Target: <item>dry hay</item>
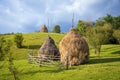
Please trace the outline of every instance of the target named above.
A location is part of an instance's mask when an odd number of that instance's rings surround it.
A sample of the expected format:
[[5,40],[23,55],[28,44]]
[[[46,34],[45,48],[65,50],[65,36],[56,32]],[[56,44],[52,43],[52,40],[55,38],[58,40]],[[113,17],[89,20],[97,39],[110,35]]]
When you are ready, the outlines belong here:
[[48,32],[48,30],[45,24],[43,27],[42,25],[42,29],[41,27],[40,32]]
[[52,59],[58,57],[59,56],[60,56],[59,50],[58,49],[55,44],[54,40],[49,36],[48,37],[39,50],[38,54],[38,58],[39,57],[45,58],[46,56],[46,59],[50,59],[50,58],[53,60],[57,60],[59,59]]
[[66,64],[66,56],[68,56],[68,64],[71,65],[76,65],[83,64],[87,62],[88,62],[89,56],[89,48],[87,43],[84,38],[80,35],[78,34],[76,30],[72,28],[67,34],[61,41],[59,45],[60,52],[61,58],[61,62],[62,64]]

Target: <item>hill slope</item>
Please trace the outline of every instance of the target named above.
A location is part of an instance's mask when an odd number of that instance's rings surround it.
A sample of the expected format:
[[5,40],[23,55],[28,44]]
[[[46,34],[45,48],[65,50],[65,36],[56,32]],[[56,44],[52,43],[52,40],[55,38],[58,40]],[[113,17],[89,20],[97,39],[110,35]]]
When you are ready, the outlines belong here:
[[[10,51],[13,53],[14,59],[26,59],[27,57],[28,52],[34,52],[34,56],[35,54],[36,56],[37,52],[41,46],[47,38],[48,37],[48,33],[30,33],[28,34],[23,34],[24,39],[23,44],[23,48],[17,48],[15,45],[14,41],[12,40],[14,40],[14,35],[7,35],[6,37],[7,39],[11,39],[13,42],[12,49],[11,47],[12,50]],[[63,37],[65,34],[50,33],[49,35],[53,38],[58,48],[58,45],[60,41]]]
[[[101,58],[96,57],[96,56],[94,53],[94,49],[90,48],[90,58],[89,63],[85,64],[86,65],[73,66],[68,69],[70,70],[65,70],[65,69],[63,66],[61,70],[58,65],[54,65],[54,67],[43,67],[45,66],[40,67],[33,64],[28,64],[27,57],[28,51],[34,50],[36,56],[38,50],[46,38],[47,38],[48,34],[46,33],[29,33],[31,34],[26,34],[22,35],[24,36],[23,48],[19,49],[15,47],[15,43],[12,47],[11,53],[12,51],[13,55],[13,56],[16,60],[14,62],[15,67],[18,69],[18,75],[21,80],[120,80],[120,75],[119,77],[120,71],[120,45],[102,45],[101,54]],[[9,71],[8,67],[8,63],[5,61],[0,61],[0,80],[13,80],[13,76]],[[51,37],[55,40],[57,47],[60,41],[63,37],[66,34],[58,34],[50,33]],[[13,35],[5,36],[9,39],[12,39],[13,41]],[[2,68],[1,65],[4,64],[4,65]]]

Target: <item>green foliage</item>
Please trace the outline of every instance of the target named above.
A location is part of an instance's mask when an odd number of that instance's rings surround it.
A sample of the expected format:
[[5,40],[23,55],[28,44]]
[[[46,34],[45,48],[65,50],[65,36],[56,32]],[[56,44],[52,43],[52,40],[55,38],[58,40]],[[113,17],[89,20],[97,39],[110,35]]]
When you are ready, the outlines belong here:
[[114,24],[113,23],[113,17],[109,14],[108,14],[102,19],[104,19],[106,23]]
[[6,56],[8,52],[9,52],[11,44],[11,41],[9,40],[5,40],[4,35],[0,35],[0,60],[4,60],[5,56],[5,54]]
[[85,30],[84,22],[80,20],[79,19],[76,30],[81,34],[82,34],[86,31]]
[[113,34],[113,35],[117,40],[119,43],[120,45],[120,30],[115,30]]
[[100,19],[96,20],[96,26],[103,26],[105,22],[103,18],[98,18]]
[[60,30],[60,26],[59,25],[55,25],[53,28],[52,32],[56,33],[60,33],[61,31]]
[[84,35],[86,31],[87,28],[93,26],[93,23],[92,22],[88,22],[80,20],[79,19],[76,30],[79,32],[77,33],[81,33],[79,34]]
[[105,43],[110,44],[116,44],[117,42],[117,41],[113,36],[113,29],[115,29],[115,30],[120,28],[120,16],[113,17],[112,15],[108,14],[104,17],[99,18],[96,22],[96,27],[99,26],[104,27],[104,29],[106,32],[106,37],[107,39]]
[[118,16],[114,17],[109,14],[108,14],[104,17],[103,18],[104,22],[107,23],[111,24],[113,29],[119,29],[120,27],[120,16]]
[[105,44],[114,43],[116,43],[115,38],[113,36],[113,29],[111,24],[107,23],[105,23],[102,28],[103,28],[103,29],[105,33]]
[[98,52],[98,56],[100,56],[101,46],[105,41],[105,36],[106,38],[105,33],[105,31],[100,27],[89,27],[86,33],[86,36],[90,45],[94,47],[95,51],[95,55],[97,51]]
[[[19,80],[18,76],[17,75],[17,68],[14,67],[13,59],[12,54],[10,51],[10,49],[12,45],[12,44],[11,40],[5,40],[3,36],[0,36],[0,60],[8,59],[9,66],[8,67],[10,71],[14,77],[14,80]],[[1,66],[5,65],[3,64],[1,65],[0,66]]]
[[14,80],[20,80],[18,76],[18,71],[16,67],[14,65],[13,59],[14,59],[11,52],[10,54],[9,52],[8,61],[9,64],[8,68],[11,73],[13,76]]
[[3,36],[1,34],[0,37],[0,60],[3,60],[4,54],[5,56],[4,49],[5,49],[4,46],[5,41]]
[[113,28],[116,29],[120,29],[120,16],[116,16],[118,17],[114,17],[113,20]]
[[15,42],[17,47],[19,48],[23,47],[22,46],[23,39],[24,39],[22,34],[20,33],[16,33],[18,34],[15,34],[14,38],[14,42]]
[[113,29],[119,29],[120,27],[120,16],[113,17],[112,15],[108,14],[106,16],[102,17],[97,20],[96,21],[96,26],[104,26],[105,23],[110,24],[111,24]]

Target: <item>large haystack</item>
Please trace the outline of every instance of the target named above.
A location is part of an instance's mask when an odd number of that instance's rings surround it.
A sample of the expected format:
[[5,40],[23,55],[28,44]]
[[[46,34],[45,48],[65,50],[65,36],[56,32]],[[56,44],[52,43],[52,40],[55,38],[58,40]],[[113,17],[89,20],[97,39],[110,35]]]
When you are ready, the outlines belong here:
[[[38,53],[39,58],[40,57],[42,57],[49,56],[45,58],[48,58],[53,57],[51,58],[56,58],[57,55],[57,57],[61,55],[60,54],[58,49],[55,44],[54,40],[49,36],[48,37],[41,47]],[[54,59],[52,60],[56,60],[58,59]]]
[[87,43],[84,38],[80,35],[78,34],[76,30],[72,28],[62,40],[60,43],[59,47],[60,51],[61,59],[61,63],[66,64],[66,56],[68,56],[68,63],[71,65],[76,65],[83,64],[87,62],[88,62],[89,56],[89,48]]
[[48,30],[45,24],[43,27],[42,25],[42,29],[41,27],[40,32],[48,32]]

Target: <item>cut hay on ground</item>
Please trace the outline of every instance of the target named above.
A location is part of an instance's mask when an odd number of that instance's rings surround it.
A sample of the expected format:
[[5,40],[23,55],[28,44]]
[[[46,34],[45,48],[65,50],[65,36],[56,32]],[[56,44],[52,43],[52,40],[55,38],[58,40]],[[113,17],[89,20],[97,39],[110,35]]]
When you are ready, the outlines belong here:
[[66,64],[66,56],[68,56],[68,61],[70,65],[76,65],[83,64],[87,62],[88,62],[89,56],[89,48],[87,43],[84,38],[80,35],[78,34],[76,30],[72,28],[67,34],[61,41],[59,45],[59,47],[61,58],[61,63]]
[[[57,56],[61,56],[60,55],[59,51],[55,44],[54,40],[49,36],[48,37],[39,50],[38,55],[38,57],[42,57],[51,58],[52,57],[53,61],[54,60],[58,60],[57,59],[53,59],[54,58],[59,57]],[[46,57],[47,56],[49,57]]]
[[45,24],[43,27],[42,25],[42,29],[41,27],[40,32],[48,32],[48,30]]

